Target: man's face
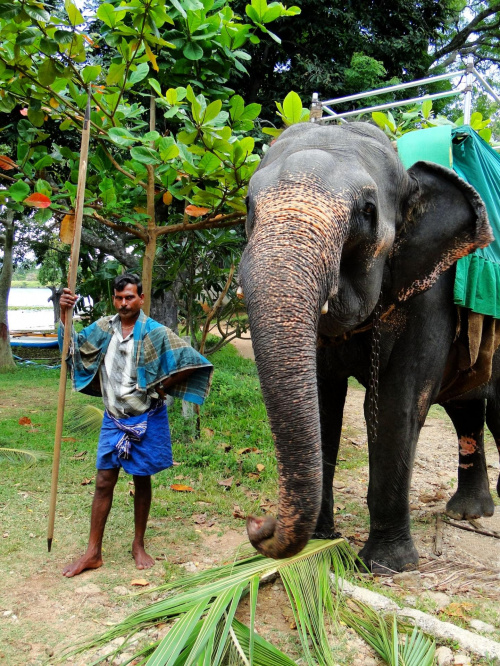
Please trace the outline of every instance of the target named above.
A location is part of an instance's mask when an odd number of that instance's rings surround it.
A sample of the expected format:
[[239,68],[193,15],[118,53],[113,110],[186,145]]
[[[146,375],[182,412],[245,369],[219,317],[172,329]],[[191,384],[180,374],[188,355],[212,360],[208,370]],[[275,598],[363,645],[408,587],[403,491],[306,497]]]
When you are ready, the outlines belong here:
[[126,284],[124,288],[120,291],[115,290],[113,298],[114,305],[119,315],[122,322],[131,322],[136,319],[144,302],[144,294],[139,296],[137,290],[137,285],[133,284]]

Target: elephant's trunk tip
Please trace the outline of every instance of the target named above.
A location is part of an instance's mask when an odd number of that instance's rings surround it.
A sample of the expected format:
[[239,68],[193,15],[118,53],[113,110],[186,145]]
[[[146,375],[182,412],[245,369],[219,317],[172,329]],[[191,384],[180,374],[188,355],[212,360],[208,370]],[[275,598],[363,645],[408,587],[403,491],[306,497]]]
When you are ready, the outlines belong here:
[[280,539],[278,521],[272,516],[258,517],[249,515],[247,518],[247,531],[249,539],[252,545],[258,552],[267,557],[276,559],[280,559],[293,556],[302,550],[306,544],[308,539],[298,539],[294,538],[285,540]]

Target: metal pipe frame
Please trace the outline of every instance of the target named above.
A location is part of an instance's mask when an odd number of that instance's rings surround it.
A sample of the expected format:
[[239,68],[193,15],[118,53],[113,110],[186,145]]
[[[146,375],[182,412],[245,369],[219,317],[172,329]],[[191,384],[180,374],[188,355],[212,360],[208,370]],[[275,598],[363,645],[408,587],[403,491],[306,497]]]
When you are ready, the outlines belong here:
[[410,105],[416,103],[421,103],[427,100],[431,100],[459,95],[463,90],[456,90],[432,94],[400,101],[398,102],[391,102],[361,109],[336,114],[330,109],[327,110],[333,114],[326,117],[322,117],[320,122],[323,122],[331,120],[340,120],[347,117],[356,116],[375,111]]
[[391,86],[348,96],[322,101],[320,102],[323,106],[333,104],[340,104],[351,101],[395,91],[416,87],[430,83],[451,79],[459,76],[463,76],[467,74],[467,70],[461,70],[456,72],[429,77],[411,82],[398,84]]

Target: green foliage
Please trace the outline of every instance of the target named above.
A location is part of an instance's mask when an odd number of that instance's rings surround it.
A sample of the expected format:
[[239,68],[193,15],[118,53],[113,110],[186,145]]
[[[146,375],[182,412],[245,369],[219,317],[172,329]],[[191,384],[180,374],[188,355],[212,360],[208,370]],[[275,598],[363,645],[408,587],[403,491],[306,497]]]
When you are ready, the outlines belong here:
[[[398,625],[397,619],[393,615],[391,626],[384,616],[365,605],[356,602],[355,610],[346,607],[342,608],[340,614],[343,621],[357,632],[382,658],[390,666],[434,666],[435,643],[415,627],[410,635],[405,629]],[[399,630],[404,632],[404,640],[401,640]]]
[[[372,119],[393,141],[408,132],[443,125],[451,125],[455,127],[459,126],[463,124],[463,116],[457,118],[454,122],[441,115],[434,115],[432,100],[425,100],[423,103],[414,107],[408,111],[402,112],[396,112],[396,119],[390,111],[385,112],[371,112]],[[490,142],[492,138],[492,132],[487,126],[492,122],[491,118],[483,119],[481,112],[476,112],[471,115],[470,126],[479,133],[485,141]]]
[[276,101],[277,110],[277,114],[281,119],[284,126],[282,129],[270,128],[266,127],[262,129],[263,133],[270,135],[277,138],[287,127],[300,122],[308,122],[310,115],[308,108],[303,108],[302,102],[299,96],[296,92],[292,91],[287,94],[282,104]]
[[[23,113],[18,126],[7,126],[16,139],[17,165],[9,172],[15,182],[0,194],[0,202],[22,214],[27,196],[34,191],[50,198],[50,207],[36,212],[36,219],[42,224],[55,215],[65,215],[74,205],[78,167],[78,142],[87,95],[87,84],[92,83],[91,143],[84,214],[88,220],[98,214],[111,228],[117,223],[144,241],[148,217],[145,212],[148,167],[154,167],[158,223],[187,223],[186,207],[190,205],[205,208],[210,220],[235,212],[243,214],[246,186],[259,161],[253,140],[248,136],[261,109],[257,104],[247,105],[225,85],[234,69],[244,74],[250,57],[244,48],[248,42],[259,42],[259,34],[271,35],[268,26],[273,20],[296,15],[300,9],[262,0],[254,0],[241,17],[224,1],[177,0],[173,3],[132,0],[128,3],[104,2],[83,16],[72,0],[66,0],[63,10],[51,14],[43,3],[16,0],[0,6],[0,88],[0,113]],[[150,95],[156,99],[158,131],[149,131]]]

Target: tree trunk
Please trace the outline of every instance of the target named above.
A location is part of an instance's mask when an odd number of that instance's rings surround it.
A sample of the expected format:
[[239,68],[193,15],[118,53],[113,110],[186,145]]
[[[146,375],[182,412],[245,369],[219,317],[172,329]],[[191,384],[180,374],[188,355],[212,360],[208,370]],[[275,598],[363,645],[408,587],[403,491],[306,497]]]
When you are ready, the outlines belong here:
[[13,268],[13,254],[14,234],[13,211],[7,211],[2,221],[5,229],[5,237],[2,269],[0,273],[0,372],[8,372],[16,369],[12,354],[8,325],[8,301],[12,278]]
[[177,303],[174,291],[176,286],[174,285],[173,289],[166,292],[162,292],[157,296],[151,296],[150,316],[157,321],[165,326],[166,326],[176,333],[178,333],[178,312]]
[[63,292],[63,287],[57,287],[52,285],[48,287],[51,291],[52,295],[49,297],[48,301],[52,301],[53,306],[54,322],[55,327],[59,321],[60,317],[60,299]]

